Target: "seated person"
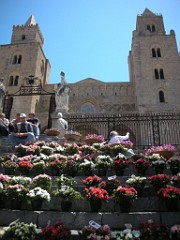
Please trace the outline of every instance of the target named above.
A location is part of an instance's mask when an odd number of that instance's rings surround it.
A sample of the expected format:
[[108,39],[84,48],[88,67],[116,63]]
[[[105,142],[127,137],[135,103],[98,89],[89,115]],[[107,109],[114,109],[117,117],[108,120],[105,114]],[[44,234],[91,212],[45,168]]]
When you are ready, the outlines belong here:
[[29,113],[29,118],[26,120],[32,124],[34,134],[36,138],[37,138],[40,133],[39,124],[39,119],[35,117],[35,113]]
[[14,126],[14,128],[13,132],[8,135],[8,138],[13,145],[14,146],[21,144],[24,144],[28,142],[33,142],[35,141],[35,137],[33,131],[32,124],[26,121],[26,115],[25,113],[21,113],[20,116],[20,123],[16,123]]
[[17,113],[14,119],[11,120],[9,124],[9,131],[12,132],[13,132],[14,128],[14,124],[21,122],[20,121],[20,113]]
[[113,131],[111,132],[110,133],[110,138],[108,144],[120,144],[122,141],[129,140],[129,132],[126,133],[126,135],[122,136],[117,133],[119,132]]
[[9,121],[6,117],[5,119],[5,115],[6,114],[2,113],[0,115],[0,135],[4,136],[8,136],[9,132]]

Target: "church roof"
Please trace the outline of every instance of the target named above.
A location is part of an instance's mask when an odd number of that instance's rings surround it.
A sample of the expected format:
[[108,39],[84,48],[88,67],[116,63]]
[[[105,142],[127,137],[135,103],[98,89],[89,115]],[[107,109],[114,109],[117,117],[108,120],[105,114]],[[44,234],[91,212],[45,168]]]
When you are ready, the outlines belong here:
[[31,15],[24,25],[26,26],[35,25],[36,25],[36,23],[35,19],[33,15]]
[[145,16],[156,16],[156,14],[155,14],[147,8],[146,8],[143,13],[142,15]]

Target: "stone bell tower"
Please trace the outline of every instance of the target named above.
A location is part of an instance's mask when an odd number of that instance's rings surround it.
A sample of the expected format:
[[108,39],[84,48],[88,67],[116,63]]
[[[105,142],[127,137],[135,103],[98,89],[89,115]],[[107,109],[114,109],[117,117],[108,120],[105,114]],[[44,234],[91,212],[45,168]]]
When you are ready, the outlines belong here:
[[162,15],[156,14],[147,9],[142,14],[137,16],[136,28],[133,32],[131,50],[128,57],[130,76],[130,80],[134,85],[136,97],[136,103],[135,101],[136,108],[140,113],[151,112],[180,111],[180,100],[179,96],[180,88],[180,58],[178,52],[174,30],[170,30],[170,34],[166,34]]
[[[50,69],[50,64],[43,51],[43,47],[44,39],[39,27],[35,20],[31,15],[24,25],[19,26],[19,25],[13,27],[12,35],[11,39],[11,43],[3,46],[0,50],[0,54],[3,54],[3,58],[0,65],[0,70],[3,69],[4,84],[11,99],[6,98],[6,111],[9,118],[13,118],[17,112],[24,112],[27,114],[31,112],[37,113],[40,115],[42,110],[44,115],[48,114],[48,107],[46,103],[46,112],[43,106],[42,101],[43,101],[40,92],[36,91],[38,85],[43,87],[49,83]],[[21,92],[23,86],[27,86]],[[46,99],[48,104],[50,101]]]

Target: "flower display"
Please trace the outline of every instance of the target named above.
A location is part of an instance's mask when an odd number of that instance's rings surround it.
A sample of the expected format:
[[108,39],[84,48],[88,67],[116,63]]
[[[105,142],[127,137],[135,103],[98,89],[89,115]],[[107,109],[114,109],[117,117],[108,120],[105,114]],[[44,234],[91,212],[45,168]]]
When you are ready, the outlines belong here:
[[165,225],[157,223],[152,220],[149,220],[145,223],[143,223],[140,229],[141,233],[141,239],[144,240],[150,239],[153,240],[162,239],[164,240],[169,239],[169,227]]
[[56,179],[57,187],[60,188],[63,186],[66,186],[73,187],[77,185],[77,181],[73,178],[69,178],[65,176],[62,174],[61,176]]
[[133,228],[131,224],[125,224],[125,229],[117,233],[116,234],[116,240],[140,240],[140,238],[141,232],[138,230],[133,230]]
[[96,139],[100,141],[101,142],[105,141],[104,140],[104,136],[103,135],[93,134],[88,134],[85,136],[85,140],[94,139]]
[[36,225],[32,223],[28,224],[28,223],[21,222],[18,220],[17,220],[13,222],[5,229],[5,231],[3,235],[3,240],[8,240],[12,239],[17,240],[26,240],[24,239],[32,240],[36,239],[37,233],[37,227]]
[[102,178],[99,177],[95,175],[96,176],[90,176],[83,180],[81,181],[87,186],[85,187],[89,187],[93,186],[93,187],[97,186],[102,182]]
[[119,200],[123,198],[133,199],[137,198],[137,193],[138,193],[135,188],[131,187],[125,187],[119,186],[118,188],[113,191],[112,198],[117,199],[115,200]]
[[112,164],[112,167],[115,169],[125,169],[129,164],[130,166],[131,162],[123,158],[118,158],[114,160]]
[[159,174],[155,175],[148,177],[148,182],[155,187],[156,190],[160,189],[161,187],[165,187],[169,182],[170,181],[170,177],[168,175],[164,174]]
[[133,148],[133,143],[129,140],[125,140],[121,142],[121,145],[126,148],[131,149]]
[[30,154],[35,155],[39,155],[40,153],[40,146],[36,145],[28,145],[30,146],[26,146],[25,151],[26,149],[26,156],[28,154],[29,155]]
[[176,147],[172,146],[174,145],[169,144],[165,144],[161,146],[153,146],[146,151],[145,154],[145,155],[149,155],[153,153],[155,153],[166,150],[167,151],[176,152],[177,151]]
[[78,191],[77,191],[71,187],[67,186],[64,188],[55,190],[53,193],[54,196],[62,198],[63,200],[67,200],[80,199],[81,197],[81,193]]
[[95,168],[107,168],[111,166],[113,162],[112,158],[108,155],[99,155],[95,160]]
[[131,175],[131,177],[126,180],[126,183],[133,187],[137,190],[146,184],[147,180],[147,178],[145,177],[141,177],[133,175]]
[[109,197],[108,192],[104,189],[96,187],[88,187],[90,188],[85,188],[84,190],[86,199],[89,200],[94,199],[92,200],[97,200],[97,199],[101,200],[105,200],[109,199]]
[[33,165],[32,163],[28,161],[22,161],[24,160],[18,162],[19,168],[22,172],[24,170],[28,170],[32,169]]
[[42,228],[40,233],[39,234],[40,239],[42,238],[44,240],[69,240],[71,235],[71,233],[69,229],[64,226],[61,222],[62,221],[59,221],[55,223],[56,224],[45,226],[47,227]]
[[54,148],[47,146],[43,146],[42,145],[41,150],[40,152],[48,156],[54,153]]
[[177,188],[173,186],[168,186],[164,188],[160,188],[158,192],[157,191],[157,195],[161,198],[166,199],[172,199],[180,197],[180,188]]
[[45,174],[41,174],[39,175],[38,175],[33,178],[32,177],[32,181],[31,184],[32,188],[41,187],[42,189],[49,190],[51,189],[52,182],[52,178],[49,175]]
[[14,177],[10,178],[9,182],[11,185],[20,184],[21,184],[27,188],[28,188],[32,181],[33,180],[29,177],[21,176],[12,176]]
[[30,199],[42,199],[48,201],[50,201],[51,198],[49,192],[48,194],[47,190],[45,190],[39,187],[37,187],[35,188],[28,191],[30,192],[27,192],[26,196]]
[[11,185],[5,186],[4,191],[5,195],[7,199],[16,199],[18,198],[20,200],[24,199],[26,195],[27,191],[27,188],[21,184],[14,184],[16,185]]
[[140,159],[133,161],[133,164],[137,170],[138,173],[142,173],[145,174],[145,171],[149,168],[151,164],[150,161],[149,161],[145,159],[140,158]]
[[100,187],[105,189],[105,191],[106,189],[110,197],[112,194],[114,189],[117,189],[121,184],[121,183],[118,179],[114,178],[110,179],[112,178],[108,179],[107,181],[102,181],[99,185]]
[[79,132],[71,130],[67,131],[65,131],[64,138],[65,136],[66,140],[73,141],[79,141],[81,137],[81,134]]
[[86,237],[86,239],[101,240],[110,240],[111,238],[111,229],[108,224],[103,224],[102,226],[101,224],[99,228],[96,228],[90,225],[84,226],[79,233],[80,236]]

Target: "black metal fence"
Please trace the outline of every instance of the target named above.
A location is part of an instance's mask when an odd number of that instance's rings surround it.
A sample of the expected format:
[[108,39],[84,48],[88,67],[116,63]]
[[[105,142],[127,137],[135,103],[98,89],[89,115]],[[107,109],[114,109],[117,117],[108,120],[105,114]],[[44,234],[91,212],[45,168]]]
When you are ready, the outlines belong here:
[[126,132],[130,132],[130,138],[133,142],[135,147],[140,148],[146,148],[153,145],[171,144],[176,146],[179,150],[180,146],[180,113],[165,113],[163,114],[144,114],[146,115],[138,114],[121,114],[111,115],[93,114],[73,115],[69,115],[67,118],[69,125],[69,129],[78,131],[84,136],[89,133],[94,133],[101,134],[108,138],[110,131],[114,130],[118,131],[123,136]]

